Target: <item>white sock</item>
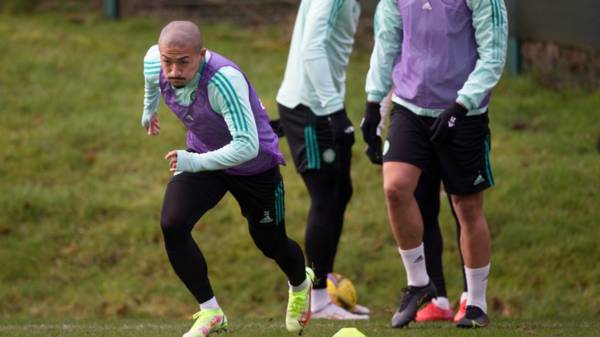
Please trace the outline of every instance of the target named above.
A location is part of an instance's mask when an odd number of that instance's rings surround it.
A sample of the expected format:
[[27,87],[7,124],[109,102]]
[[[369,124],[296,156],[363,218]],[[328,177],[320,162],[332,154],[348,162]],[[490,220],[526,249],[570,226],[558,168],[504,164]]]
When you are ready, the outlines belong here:
[[322,288],[324,289],[312,289],[311,296],[311,307],[313,312],[315,312],[319,311],[327,305],[330,301],[329,294],[328,296],[327,288]]
[[433,303],[438,307],[445,310],[449,310],[450,308],[449,302],[447,298],[445,297],[437,297],[432,300],[432,304]]
[[307,277],[301,284],[297,286],[293,286],[288,282],[289,285],[293,292],[297,292],[303,290],[307,287],[308,287],[309,283],[309,279]]
[[490,269],[490,263],[486,266],[480,268],[472,269],[465,266],[465,272],[466,276],[468,293],[467,294],[467,305],[477,306],[485,313],[487,313],[486,293],[487,283],[489,273]]
[[220,308],[220,307],[216,299],[217,298],[213,296],[212,298],[200,304],[200,310],[221,309]]
[[407,276],[407,281],[409,286],[414,286],[419,287],[427,285],[429,282],[429,277],[426,270],[424,247],[423,242],[417,247],[413,249],[403,250],[398,247],[398,250],[401,256]]

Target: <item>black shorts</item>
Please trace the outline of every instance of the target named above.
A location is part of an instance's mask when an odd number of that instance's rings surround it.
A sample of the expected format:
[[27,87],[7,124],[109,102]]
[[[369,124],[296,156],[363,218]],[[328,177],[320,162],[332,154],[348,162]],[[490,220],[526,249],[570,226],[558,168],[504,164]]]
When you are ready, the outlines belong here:
[[416,115],[405,107],[394,103],[388,135],[384,145],[383,154],[383,162],[404,162],[417,166],[427,174],[440,174],[447,194],[464,195],[478,192],[494,185],[494,181],[491,168],[490,157],[491,140],[490,135],[488,113],[465,117],[461,127],[457,129],[454,139],[448,144],[438,144],[430,141],[431,133],[429,129],[435,120],[435,118]]
[[288,142],[296,169],[300,174],[309,170],[339,170],[345,154],[349,152],[354,142],[354,132],[345,135],[348,139],[339,140],[335,139],[329,116],[318,116],[313,113],[310,108],[301,104],[292,109],[286,107],[278,104],[278,108],[280,117],[280,122]]
[[174,199],[169,201],[180,205],[182,212],[190,213],[196,213],[198,219],[207,211],[215,206],[229,190],[237,201],[243,215],[251,226],[263,226],[284,225],[285,210],[284,197],[284,185],[278,166],[262,173],[248,176],[241,176],[228,174],[223,171],[206,171],[193,173],[183,172],[172,177],[167,188],[165,198]]

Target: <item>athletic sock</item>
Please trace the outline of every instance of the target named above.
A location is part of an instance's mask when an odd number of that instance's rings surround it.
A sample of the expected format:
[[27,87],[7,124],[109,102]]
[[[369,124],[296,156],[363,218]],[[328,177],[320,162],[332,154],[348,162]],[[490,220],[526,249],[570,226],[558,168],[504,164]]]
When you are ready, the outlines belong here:
[[449,310],[450,308],[449,302],[447,298],[445,297],[437,297],[432,300],[433,303],[438,307],[445,310]]
[[308,287],[309,283],[310,282],[308,278],[305,278],[305,279],[301,284],[297,286],[293,286],[288,282],[289,285],[293,292],[297,292],[303,290],[307,287]]
[[490,269],[490,264],[483,267],[472,269],[465,266],[465,272],[467,283],[467,305],[479,307],[484,313],[487,313],[486,293],[487,283],[489,273]]
[[213,296],[212,298],[200,304],[200,310],[207,310],[216,309],[220,309],[220,307],[216,299],[217,298]]
[[399,247],[398,250],[401,256],[407,276],[407,281],[409,286],[413,286],[418,287],[426,286],[429,282],[429,277],[427,273],[425,261],[424,246],[422,242],[418,247],[411,249],[407,250],[403,250]]
[[326,306],[327,306],[330,301],[330,299],[326,288],[322,288],[324,289],[313,289],[311,295],[311,307],[313,312],[315,312],[319,311]]

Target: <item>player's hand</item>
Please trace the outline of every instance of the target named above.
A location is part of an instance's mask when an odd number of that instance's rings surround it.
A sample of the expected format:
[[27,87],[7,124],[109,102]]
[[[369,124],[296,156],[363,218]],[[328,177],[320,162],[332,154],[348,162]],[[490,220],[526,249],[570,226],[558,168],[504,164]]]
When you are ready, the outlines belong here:
[[378,127],[381,122],[380,104],[375,102],[367,102],[364,116],[361,122],[360,128],[361,128],[363,139],[367,145],[367,147],[365,151],[370,161],[374,164],[381,165],[383,161],[382,158],[382,142],[381,137],[378,133]]
[[344,108],[328,116],[329,121],[333,131],[334,137],[334,142],[341,144],[350,145],[350,146],[354,144],[354,128]]
[[169,161],[169,171],[173,172],[176,171],[177,171],[177,164],[178,154],[178,150],[172,150],[165,155],[165,159]]
[[270,120],[269,123],[274,132],[279,138],[284,137],[285,137],[285,133],[281,124],[280,119],[273,119],[275,120]]
[[448,108],[440,114],[430,128],[432,135],[430,139],[432,142],[439,143],[450,143],[454,137],[457,128],[460,127],[461,122],[466,115],[468,110],[460,104],[455,102]]
[[160,132],[160,125],[158,117],[159,116],[155,113],[151,118],[148,125],[147,130],[148,135],[158,135]]
[[150,134],[150,126],[152,125],[152,121],[156,119],[155,126],[158,125],[158,120],[157,113],[156,111],[151,113],[144,111],[141,118],[141,126],[148,131],[148,134]]

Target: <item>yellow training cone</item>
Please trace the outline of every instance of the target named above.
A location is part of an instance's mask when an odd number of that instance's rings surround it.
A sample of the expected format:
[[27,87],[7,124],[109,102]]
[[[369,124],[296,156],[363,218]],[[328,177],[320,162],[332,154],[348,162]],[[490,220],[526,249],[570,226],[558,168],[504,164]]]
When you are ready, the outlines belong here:
[[333,337],[367,337],[357,329],[355,328],[343,328],[337,332]]

